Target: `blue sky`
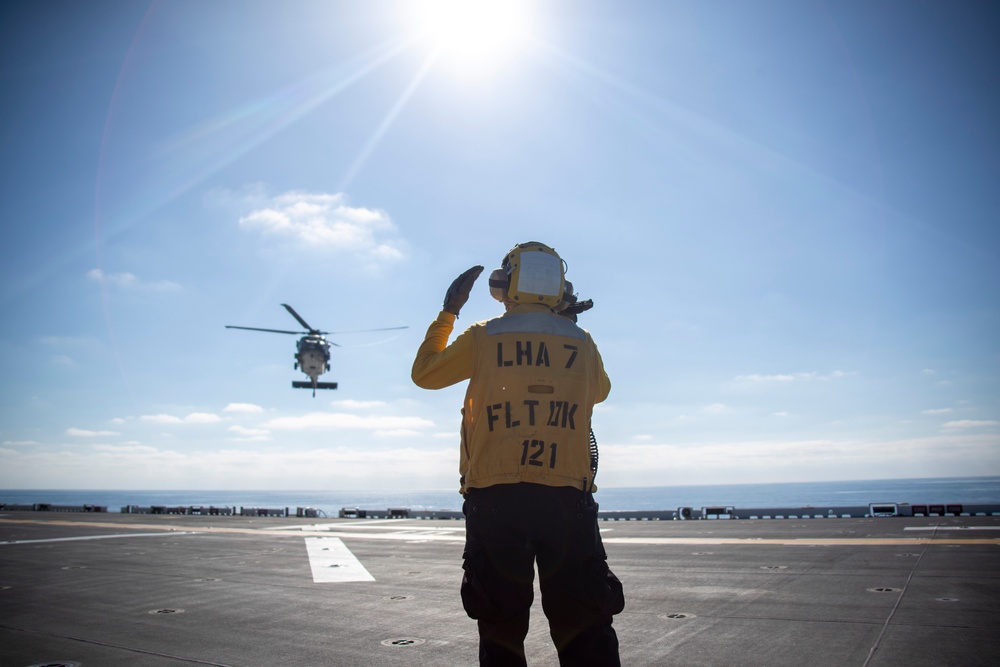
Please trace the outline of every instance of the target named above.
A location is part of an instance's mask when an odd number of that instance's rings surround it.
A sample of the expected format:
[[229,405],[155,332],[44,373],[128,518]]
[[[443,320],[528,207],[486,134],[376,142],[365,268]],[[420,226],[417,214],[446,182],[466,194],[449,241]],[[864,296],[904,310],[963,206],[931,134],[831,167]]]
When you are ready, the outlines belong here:
[[[618,487],[1000,474],[1000,28],[1000,6],[986,2],[532,2],[513,16],[436,15],[428,2],[4,2],[0,8],[3,104],[0,108],[0,272],[0,488],[321,489],[457,489],[457,431],[463,386],[423,392],[408,380],[413,355],[451,280],[474,263],[494,268],[513,243],[535,239],[553,245],[568,263],[568,279],[597,306],[580,318],[601,348],[614,388],[593,419],[602,454],[598,485]],[[297,330],[280,303],[290,303],[312,326],[333,331],[408,325],[409,330],[333,336],[332,393],[292,390],[295,337],[225,329],[225,324]],[[460,317],[459,327],[501,312],[482,279]]]

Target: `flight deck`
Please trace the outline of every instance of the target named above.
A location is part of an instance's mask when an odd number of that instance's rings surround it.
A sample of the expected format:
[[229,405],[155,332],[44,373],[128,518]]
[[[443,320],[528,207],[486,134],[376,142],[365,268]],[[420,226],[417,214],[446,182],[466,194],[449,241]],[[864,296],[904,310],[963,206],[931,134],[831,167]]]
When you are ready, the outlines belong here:
[[[464,613],[459,594],[465,522],[456,519],[287,517],[0,511],[0,663],[5,667],[170,667],[212,665],[229,667],[415,665],[425,667],[477,665],[477,624]],[[625,584],[626,608],[615,620],[623,665],[816,667],[967,666],[1000,664],[1000,515],[825,517],[812,514],[779,519],[625,520],[599,522],[611,566]],[[529,666],[559,665],[542,612],[537,586],[526,650]]]

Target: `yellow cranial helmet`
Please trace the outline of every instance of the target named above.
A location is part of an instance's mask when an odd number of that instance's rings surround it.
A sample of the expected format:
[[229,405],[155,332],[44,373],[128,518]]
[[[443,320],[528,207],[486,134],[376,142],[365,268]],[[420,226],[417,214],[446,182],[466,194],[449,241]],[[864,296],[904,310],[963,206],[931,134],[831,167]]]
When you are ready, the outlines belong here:
[[493,271],[489,281],[491,295],[499,301],[523,304],[542,304],[553,308],[559,305],[563,298],[565,287],[565,264],[553,248],[538,242],[520,243],[510,250],[503,260],[501,268]]

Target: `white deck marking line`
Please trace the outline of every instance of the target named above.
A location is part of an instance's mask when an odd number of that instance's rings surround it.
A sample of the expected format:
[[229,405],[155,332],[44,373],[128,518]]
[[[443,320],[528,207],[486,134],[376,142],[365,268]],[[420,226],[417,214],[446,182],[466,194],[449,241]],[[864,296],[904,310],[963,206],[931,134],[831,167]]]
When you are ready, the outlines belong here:
[[322,537],[320,538],[305,538],[314,583],[334,583],[368,581],[376,581],[373,577],[339,538]]
[[354,539],[361,540],[411,540],[418,538],[425,541],[460,542],[465,540],[464,532],[446,532],[421,534],[412,531],[377,533],[363,532],[359,533],[324,531],[312,531],[305,534],[316,536]]
[[170,531],[172,532],[117,534],[54,538],[30,540],[22,540],[0,541],[0,545],[23,544],[90,540],[136,537],[151,537],[156,536],[163,537],[199,534],[194,532],[188,532]]
[[408,520],[402,519],[383,519],[379,520],[361,520],[356,523],[336,522],[338,523],[315,523],[300,525],[273,527],[264,528],[264,530],[282,531],[299,530],[322,530],[334,528],[352,528],[383,527],[382,524],[402,524]]
[[744,546],[767,545],[800,546],[891,546],[942,545],[1000,545],[1000,538],[974,538],[970,536],[965,538],[904,537],[892,538],[703,538],[699,537],[693,538],[620,537],[603,539],[605,544],[658,545],[739,545]]
[[399,532],[411,531],[416,532],[431,532],[438,533],[465,532],[464,524],[453,527],[447,526],[432,526],[416,524],[400,525],[398,521],[392,524],[380,522],[377,526],[373,523],[365,524],[317,524],[305,526],[300,526],[269,528],[265,529],[271,531],[298,531],[307,532],[336,531],[348,529],[353,530],[376,530],[383,531],[390,527]]
[[978,530],[995,531],[1000,530],[1000,525],[996,526],[936,526],[914,527],[904,527],[904,531],[974,531]]

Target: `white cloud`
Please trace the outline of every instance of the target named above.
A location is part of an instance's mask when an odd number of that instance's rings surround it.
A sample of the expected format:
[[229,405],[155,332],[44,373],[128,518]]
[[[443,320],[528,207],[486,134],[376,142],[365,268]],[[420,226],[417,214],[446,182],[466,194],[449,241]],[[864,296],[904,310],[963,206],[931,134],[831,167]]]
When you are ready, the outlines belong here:
[[300,416],[276,418],[265,423],[263,427],[278,430],[296,430],[313,429],[326,430],[359,429],[378,431],[398,429],[417,429],[430,427],[434,425],[432,421],[418,417],[371,416],[365,417],[351,414],[339,413],[315,412]]
[[129,272],[117,273],[108,273],[96,267],[87,273],[87,278],[105,285],[125,290],[135,290],[151,292],[166,292],[177,291],[182,288],[179,284],[169,280],[151,281],[142,281],[135,275]]
[[332,401],[331,404],[334,407],[338,407],[350,410],[360,410],[385,407],[386,403],[382,401],[362,401],[351,399],[347,399],[345,400],[340,400]]
[[50,364],[58,368],[69,369],[76,369],[81,366],[72,357],[65,355],[56,355],[50,359]]
[[7,446],[24,446],[37,445],[40,444],[36,441],[27,440],[21,441],[12,441],[8,440],[6,441],[0,442],[0,445]]
[[140,417],[142,421],[159,424],[208,424],[221,422],[222,420],[220,416],[210,413],[191,413],[183,418],[168,414],[144,415]]
[[223,420],[218,415],[210,413],[191,413],[184,418],[184,423],[206,424],[213,423],[217,423]]
[[380,437],[414,437],[423,435],[421,432],[410,429],[390,429],[388,430],[378,430],[374,431],[374,435]]
[[147,422],[159,424],[179,424],[184,423],[182,419],[173,415],[161,414],[155,415],[144,415],[140,417],[140,420]]
[[740,375],[734,378],[735,383],[745,384],[788,383],[802,381],[809,381],[814,380],[825,381],[857,375],[857,371],[846,371],[836,370],[826,375],[815,372],[801,372],[785,374],[764,375],[760,374]]
[[149,454],[157,452],[155,447],[133,443],[129,444],[117,445],[102,444],[94,445],[93,449],[99,452],[114,453],[126,453]]
[[714,403],[700,408],[693,414],[687,414],[678,416],[675,420],[677,422],[682,422],[705,417],[717,416],[725,414],[731,411],[729,407],[721,403]]
[[937,415],[948,414],[953,412],[953,408],[942,408],[940,409],[933,409],[923,410],[920,414],[929,415]]
[[[444,434],[449,440],[425,440],[418,446],[383,449],[350,445],[299,449],[294,446],[232,446],[228,448],[162,449],[133,442],[115,445],[102,444],[84,448],[31,448],[25,451],[0,446],[0,488],[68,488],[84,479],[90,488],[261,489],[328,488],[372,490],[456,487],[458,460],[457,433]],[[675,485],[813,481],[874,478],[879,475],[897,477],[1000,475],[1000,435],[977,432],[957,432],[930,437],[901,440],[832,439],[788,441],[737,440],[704,444],[700,442],[662,442],[651,438],[623,443],[602,443],[598,485],[606,488]]]
[[946,422],[943,426],[946,429],[961,429],[976,428],[1000,426],[1000,421],[988,420],[959,420]]
[[737,382],[762,383],[769,382],[791,382],[797,379],[808,379],[816,374],[810,373],[798,373],[796,374],[766,375],[755,374],[749,375],[743,375],[737,376],[734,380]]
[[237,425],[232,425],[227,429],[238,436],[232,439],[239,441],[265,441],[271,439],[270,431],[266,429],[253,428],[249,428]]
[[229,403],[223,410],[224,412],[237,413],[254,414],[263,412],[263,408],[257,405],[248,403]]
[[66,434],[76,437],[91,437],[114,436],[121,435],[117,432],[108,430],[102,430],[98,431],[75,428],[67,428]]
[[893,478],[1000,474],[1000,441],[995,434],[956,433],[922,438],[877,441],[842,439],[783,441],[731,441],[711,443],[652,443],[602,444],[600,473],[597,479],[598,485],[621,487],[740,483],[750,479],[756,483],[835,480],[872,478],[891,469]]
[[[450,446],[433,449],[402,447],[379,451],[356,447],[318,448],[304,450],[233,448],[217,450],[180,451],[143,446],[116,446],[102,445],[82,451],[46,451],[28,454],[0,448],[5,463],[0,468],[0,488],[69,488],[86,478],[89,488],[107,488],[241,489],[336,488],[341,489],[386,490],[410,488],[457,488],[458,448]],[[456,493],[456,503],[460,506],[461,498]]]
[[403,258],[402,243],[398,237],[395,225],[384,211],[349,206],[344,194],[311,193],[292,191],[271,198],[266,204],[239,218],[240,228],[259,231],[263,235],[287,239],[309,247],[348,253],[376,263],[395,262]]

